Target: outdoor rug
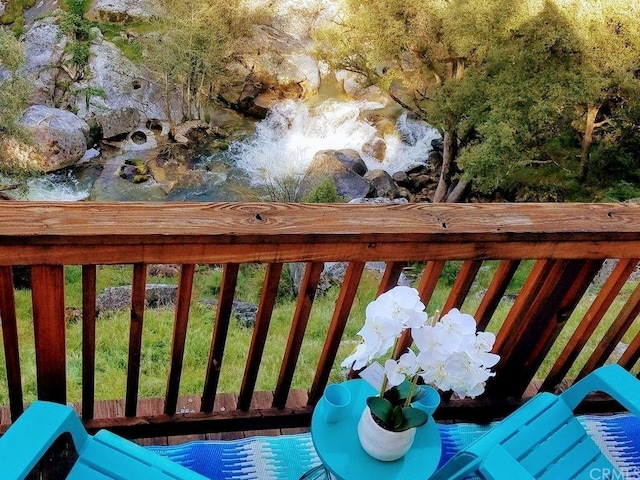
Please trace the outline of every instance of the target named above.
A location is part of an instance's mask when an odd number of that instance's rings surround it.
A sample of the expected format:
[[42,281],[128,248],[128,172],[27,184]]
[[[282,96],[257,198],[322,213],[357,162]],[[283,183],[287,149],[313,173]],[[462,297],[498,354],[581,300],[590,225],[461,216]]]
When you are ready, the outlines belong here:
[[[313,446],[310,434],[300,434],[274,437],[259,436],[233,441],[197,441],[175,446],[156,446],[148,448],[211,479],[220,480],[298,480],[300,476],[320,463]],[[630,415],[618,415],[614,416],[583,416],[578,418],[597,444],[626,478],[640,478],[640,419]],[[439,425],[443,446],[440,466],[456,453],[484,433],[490,427],[471,424],[455,424],[451,425]],[[416,471],[416,478],[421,478]]]

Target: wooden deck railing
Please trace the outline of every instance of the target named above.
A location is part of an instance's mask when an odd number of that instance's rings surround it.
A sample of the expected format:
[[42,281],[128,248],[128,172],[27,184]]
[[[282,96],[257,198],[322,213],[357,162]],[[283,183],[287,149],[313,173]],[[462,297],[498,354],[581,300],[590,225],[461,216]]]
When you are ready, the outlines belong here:
[[[496,352],[503,356],[482,400],[449,403],[439,410],[439,415],[457,417],[464,408],[498,414],[524,395],[544,363],[551,366],[539,381],[543,390],[554,390],[563,380],[628,280],[640,257],[640,204],[500,204],[372,206],[261,204],[68,204],[8,202],[0,204],[0,311],[11,417],[15,419],[23,410],[22,376],[12,266],[30,264],[38,398],[67,402],[65,299],[64,265],[82,265],[83,298],[82,391],[82,417],[90,428],[109,427],[131,436],[296,426],[309,422],[309,416],[329,378],[366,261],[386,261],[386,268],[378,287],[379,294],[395,285],[408,262],[425,262],[416,284],[424,302],[428,304],[447,261],[463,261],[441,311],[462,306],[485,260],[499,260],[499,264],[474,314],[481,329],[489,326],[508,286],[524,260],[533,265],[506,315],[497,325]],[[124,417],[94,418],[96,338],[96,266],[106,264],[134,264]],[[152,416],[137,414],[147,264],[179,264],[181,268],[163,414]],[[224,264],[224,268],[205,379],[198,413],[176,414],[196,264],[215,264]],[[213,412],[240,264],[251,262],[266,263],[266,274],[236,409]],[[349,262],[313,378],[309,380],[307,406],[285,409],[305,331],[324,262]],[[307,263],[270,409],[254,410],[251,405],[282,269],[285,262]],[[580,371],[579,376],[605,363],[640,313],[640,286],[634,288]],[[559,354],[548,355],[580,299],[589,304]],[[618,361],[632,369],[640,356],[640,334],[634,337]],[[605,259],[620,259],[613,270],[598,287],[591,284]]]

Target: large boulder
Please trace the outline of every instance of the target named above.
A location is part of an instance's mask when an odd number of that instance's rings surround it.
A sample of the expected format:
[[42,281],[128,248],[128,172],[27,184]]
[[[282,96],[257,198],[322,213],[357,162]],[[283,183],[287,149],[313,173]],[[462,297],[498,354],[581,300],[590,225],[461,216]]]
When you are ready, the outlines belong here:
[[87,149],[87,139],[90,128],[86,122],[69,111],[49,107],[42,105],[35,105],[28,108],[20,119],[20,123],[33,136],[35,147],[34,154],[31,159],[32,167],[43,172],[55,171],[73,165],[82,158]]
[[364,175],[364,179],[368,181],[372,186],[376,197],[384,197],[392,199],[398,197],[398,188],[394,180],[386,171],[379,169],[375,170],[371,170]]
[[136,130],[134,123],[138,118],[140,126],[159,125],[165,134],[168,130],[169,118],[177,119],[181,118],[181,103],[177,94],[171,97],[167,108],[167,101],[165,93],[150,71],[133,63],[113,44],[97,35],[91,47],[91,54],[87,70],[88,76],[75,84],[75,94],[71,99],[72,106],[81,118],[98,123],[102,126],[106,138]]
[[[132,290],[131,284],[126,286],[110,287],[104,289],[100,294],[96,300],[96,308],[100,313],[109,312],[131,308]],[[177,294],[177,285],[165,284],[146,284],[145,303],[146,307],[155,308],[170,305],[175,303]]]
[[108,23],[119,23],[146,21],[160,14],[159,6],[152,0],[93,0],[90,7],[85,15],[89,20]]
[[323,150],[316,153],[306,172],[300,190],[304,194],[312,190],[315,185],[324,182],[328,178],[332,179],[338,195],[348,200],[367,196],[371,190],[371,185],[363,176],[367,171],[367,167],[356,150],[346,149],[344,150]]

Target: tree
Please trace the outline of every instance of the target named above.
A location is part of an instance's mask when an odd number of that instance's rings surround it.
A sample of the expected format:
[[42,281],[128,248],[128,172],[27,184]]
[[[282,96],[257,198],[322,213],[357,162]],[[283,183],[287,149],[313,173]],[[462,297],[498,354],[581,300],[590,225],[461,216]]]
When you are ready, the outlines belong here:
[[582,132],[579,177],[581,181],[586,180],[589,169],[589,160],[591,147],[594,141],[594,134],[597,129],[616,121],[623,107],[637,97],[640,72],[640,6],[636,0],[611,0],[599,2],[580,2],[564,6],[568,16],[576,20],[572,26],[583,43],[583,69],[588,75],[588,84],[580,105],[581,121],[577,122],[578,127]]
[[[362,2],[346,0],[344,16],[335,27],[318,35],[320,55],[332,66],[362,73],[371,81],[388,90],[397,101],[441,130],[444,141],[444,161],[434,201],[454,200],[461,188],[451,191],[452,176],[459,172],[459,188],[471,181],[484,192],[507,185],[529,168],[570,162],[576,178],[583,180],[588,172],[590,150],[598,127],[609,139],[620,137],[623,124],[627,137],[636,130],[631,105],[637,97],[640,69],[640,7],[634,0],[588,1],[532,0],[427,0]],[[574,146],[561,144],[567,133],[577,128],[580,132],[580,162],[578,167],[571,158]]]
[[[516,2],[501,0],[490,2],[479,0],[376,0],[365,2],[346,0],[344,14],[334,27],[318,32],[316,39],[319,44],[318,55],[334,67],[361,73],[371,81],[386,89],[397,102],[440,129],[444,142],[443,163],[434,201],[456,200],[462,188],[450,191],[452,176],[457,169],[458,127],[465,115],[465,107],[457,94],[468,72],[480,65],[494,43],[498,42],[513,21]],[[462,179],[461,187],[467,184]]]
[[25,134],[18,123],[18,119],[26,107],[28,101],[30,89],[28,83],[17,73],[24,60],[24,54],[22,45],[6,28],[0,27],[0,145],[9,138],[16,137],[24,138]]
[[162,76],[166,91],[167,102],[169,102],[173,85],[179,85],[182,91],[183,105],[183,117],[188,118],[201,118],[202,107],[215,100],[220,83],[229,75],[226,68],[249,33],[251,24],[251,16],[241,9],[239,0],[200,0],[186,1],[160,0],[164,14],[153,23],[153,30],[158,33],[149,34],[145,42],[147,65]]

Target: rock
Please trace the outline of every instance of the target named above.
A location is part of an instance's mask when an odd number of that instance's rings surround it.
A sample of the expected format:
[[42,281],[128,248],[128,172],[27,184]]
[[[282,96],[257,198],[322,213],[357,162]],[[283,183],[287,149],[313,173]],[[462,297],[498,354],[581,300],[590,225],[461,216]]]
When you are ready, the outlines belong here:
[[433,140],[432,139],[431,144],[433,149],[439,152],[443,152],[444,148],[444,142],[442,138],[438,138]]
[[392,178],[398,185],[407,186],[410,184],[409,176],[406,172],[400,171],[400,172],[393,173]]
[[374,192],[377,197],[384,197],[392,199],[398,196],[398,189],[392,177],[384,170],[379,169],[377,170],[373,170],[366,173],[363,178],[370,183]]
[[94,0],[91,6],[84,16],[91,21],[110,23],[119,23],[147,21],[160,14],[160,10],[157,4],[150,0]]
[[[379,274],[383,275],[386,269],[386,262],[367,262],[365,265],[365,269],[375,272],[379,273]],[[405,286],[411,286],[411,283],[405,274],[401,273],[399,277],[398,281],[396,285]]]
[[175,264],[152,264],[148,266],[147,272],[149,276],[164,277],[175,277],[180,273],[180,269],[179,265]]
[[[316,293],[318,295],[325,295],[333,286],[340,285],[343,283],[345,273],[348,264],[344,262],[326,262],[321,274]],[[288,263],[286,266],[293,282],[294,294],[298,296],[304,273],[306,263]]]
[[[231,314],[237,321],[239,326],[246,328],[252,328],[255,324],[258,307],[250,303],[237,300],[233,300]],[[202,299],[200,303],[217,308],[218,300],[209,298],[207,299]]]
[[[96,306],[98,313],[109,312],[131,308],[132,286],[122,286],[106,288],[101,292],[96,301]],[[145,301],[146,307],[155,308],[170,305],[175,303],[177,294],[177,285],[161,284],[146,284],[146,290]]]
[[101,127],[103,138],[107,139],[132,132],[135,128],[139,126],[141,122],[141,115],[138,109],[131,107],[125,107],[96,114],[93,118],[94,122]]
[[367,172],[367,168],[357,151],[349,149],[343,150],[323,150],[316,153],[306,172],[300,188],[303,195],[310,191],[314,186],[324,181],[328,178],[332,178],[338,195],[350,199],[367,196],[371,189],[370,183],[361,176]]
[[362,147],[362,152],[380,161],[384,160],[386,154],[387,146],[386,142],[382,138],[376,137],[375,138],[366,143]]
[[28,108],[21,117],[20,122],[33,136],[37,141],[35,142],[37,155],[32,156],[31,160],[33,168],[43,172],[55,171],[73,165],[82,158],[87,149],[87,138],[90,128],[87,123],[69,111],[49,107],[42,105],[35,105]]
[[361,197],[367,197],[370,193],[372,189],[371,184],[364,178],[350,171],[334,173],[333,179],[337,194],[342,197],[348,200]]
[[34,88],[31,101],[35,104],[46,104],[56,97],[56,81],[63,80],[60,76],[64,53],[67,43],[67,37],[61,33],[54,17],[47,17],[34,23],[25,33],[22,40],[24,44],[25,51],[29,53],[25,57],[25,63],[22,69],[22,74],[33,82]]
[[314,156],[312,161],[307,170],[307,173],[313,175],[339,172],[344,171],[350,171],[361,176],[368,172],[368,168],[356,150],[349,149],[341,150],[324,150],[317,152]]
[[176,127],[176,131],[174,137],[175,142],[186,144],[189,143],[189,137],[194,131],[201,130],[207,130],[209,125],[205,122],[200,120],[192,120],[180,124]]
[[[169,118],[182,118],[181,100],[177,93],[172,94],[167,107],[167,100],[161,85],[155,81],[153,74],[143,67],[139,67],[132,62],[113,44],[100,38],[93,41],[86,79],[77,82],[76,93],[70,100],[72,106],[81,118],[88,119],[92,117],[105,118],[104,122],[114,126],[112,131],[118,130],[122,133],[133,133],[134,129],[149,129],[158,125],[158,134],[167,134],[169,129]],[[131,126],[136,115],[133,111],[137,112],[139,119],[138,125]],[[155,133],[151,134],[145,133],[148,137],[155,137]],[[86,91],[94,92],[87,98]]]
[[427,163],[431,166],[432,169],[436,169],[440,167],[441,166],[443,162],[443,158],[442,153],[436,150],[433,150],[429,155],[427,159]]
[[238,53],[236,62],[227,67],[227,77],[231,79],[222,88],[219,95],[227,104],[240,111],[255,118],[263,119],[274,102],[286,99],[297,99],[313,95],[319,91],[320,83],[320,73],[318,63],[308,52],[309,48],[305,42],[272,26],[264,25],[255,25],[253,31],[253,36],[247,38],[243,50]]

